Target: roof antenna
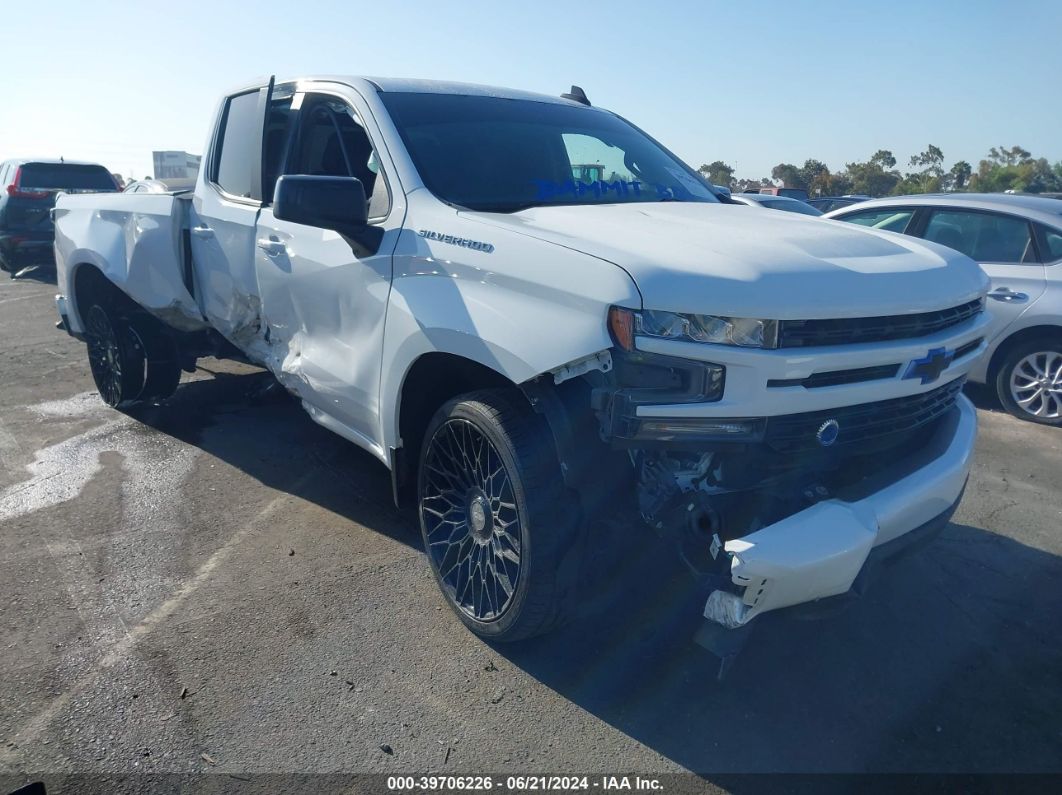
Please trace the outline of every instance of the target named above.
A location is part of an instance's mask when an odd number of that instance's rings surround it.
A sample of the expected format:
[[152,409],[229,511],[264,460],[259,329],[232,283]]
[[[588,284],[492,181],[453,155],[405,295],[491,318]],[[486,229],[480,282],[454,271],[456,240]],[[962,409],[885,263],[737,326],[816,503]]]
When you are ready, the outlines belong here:
[[561,98],[574,101],[589,107],[591,104],[582,88],[573,84],[569,93],[561,94]]

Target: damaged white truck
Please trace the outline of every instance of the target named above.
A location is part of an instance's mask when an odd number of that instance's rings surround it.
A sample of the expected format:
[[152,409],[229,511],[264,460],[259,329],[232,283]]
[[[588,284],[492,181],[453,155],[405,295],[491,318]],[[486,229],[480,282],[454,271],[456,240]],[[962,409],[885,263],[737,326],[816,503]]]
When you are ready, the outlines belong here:
[[700,176],[630,122],[590,104],[579,88],[557,98],[508,90],[411,80],[321,78],[251,84],[222,99],[195,190],[187,194],[63,196],[55,209],[60,325],[87,344],[91,369],[104,401],[116,407],[165,398],[201,356],[241,356],[271,371],[316,421],[373,454],[390,469],[397,503],[417,505],[427,558],[444,596],[466,626],[488,639],[511,640],[546,632],[565,617],[578,593],[587,522],[626,493],[651,530],[672,541],[704,586],[706,645],[712,646],[765,612],[847,594],[875,561],[931,537],[946,523],[964,491],[975,441],[976,414],[960,388],[984,346],[986,277],[971,259],[926,241],[787,213],[755,212],[717,196]]

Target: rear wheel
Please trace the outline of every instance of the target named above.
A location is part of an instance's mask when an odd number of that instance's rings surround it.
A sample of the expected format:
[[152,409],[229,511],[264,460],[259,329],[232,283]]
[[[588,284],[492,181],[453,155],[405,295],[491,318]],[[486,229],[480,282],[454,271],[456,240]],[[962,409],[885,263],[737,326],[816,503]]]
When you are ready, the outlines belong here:
[[148,316],[133,318],[130,327],[146,357],[146,370],[144,383],[139,400],[153,400],[165,398],[173,394],[179,383],[181,375],[178,348],[172,336],[159,326],[159,322]]
[[125,321],[110,309],[98,304],[93,304],[85,315],[86,339],[90,367],[96,387],[105,403],[116,408],[125,408],[138,399],[144,387],[145,373],[145,357],[141,342]]
[[996,390],[1002,404],[1007,411],[1018,418],[1053,426],[1062,426],[1062,340],[1055,338],[1042,338],[1017,345],[1007,353],[1002,362],[996,376]]
[[518,393],[507,390],[487,390],[452,399],[436,413],[427,430],[421,452],[418,483],[420,523],[429,564],[447,601],[464,624],[479,636],[509,642],[543,633],[560,623],[570,608],[578,564],[579,509],[564,485],[549,428]]

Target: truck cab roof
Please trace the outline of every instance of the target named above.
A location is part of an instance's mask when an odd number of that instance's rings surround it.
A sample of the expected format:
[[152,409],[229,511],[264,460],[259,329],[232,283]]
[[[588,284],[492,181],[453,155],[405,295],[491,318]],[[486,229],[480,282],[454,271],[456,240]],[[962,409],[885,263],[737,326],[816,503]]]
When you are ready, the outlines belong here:
[[[366,90],[372,90],[385,93],[445,94],[471,96],[483,96],[586,107],[581,103],[560,97],[523,90],[469,83],[412,78],[398,78],[346,75],[304,75],[275,80],[277,84],[288,84],[307,81],[335,82]],[[263,87],[269,81],[260,79],[252,83],[244,84],[226,93],[229,95]]]

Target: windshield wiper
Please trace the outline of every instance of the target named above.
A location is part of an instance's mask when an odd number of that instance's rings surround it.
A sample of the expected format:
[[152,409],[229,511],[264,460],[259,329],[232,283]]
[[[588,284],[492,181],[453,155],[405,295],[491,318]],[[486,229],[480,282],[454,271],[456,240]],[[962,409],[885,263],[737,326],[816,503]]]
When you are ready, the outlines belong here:
[[512,213],[542,205],[537,202],[524,202],[522,203],[502,203],[483,205],[477,205],[473,207],[468,207],[469,210],[480,212],[507,213]]

